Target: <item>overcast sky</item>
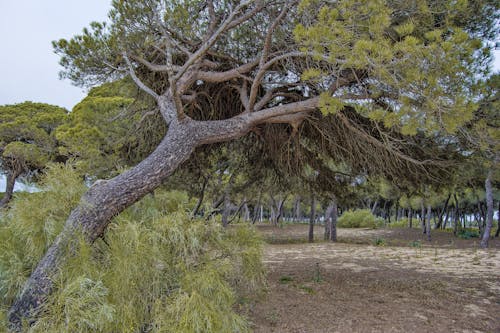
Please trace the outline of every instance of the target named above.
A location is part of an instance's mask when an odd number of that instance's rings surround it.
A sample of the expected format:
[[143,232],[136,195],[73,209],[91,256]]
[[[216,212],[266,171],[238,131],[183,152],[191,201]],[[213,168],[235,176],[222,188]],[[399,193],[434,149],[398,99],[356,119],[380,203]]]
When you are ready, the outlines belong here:
[[58,74],[61,68],[58,64],[58,56],[53,53],[51,42],[63,38],[69,38],[78,33],[92,21],[105,21],[112,0],[0,0],[0,105],[18,103],[28,100],[53,104],[65,107],[69,110],[85,96],[85,91],[78,87],[73,86],[68,80],[59,80]]
[[[110,6],[111,0],[0,0],[0,105],[18,103],[28,100],[53,104],[65,107],[69,110],[85,96],[85,91],[72,85],[68,80],[60,81],[57,74],[61,69],[58,63],[58,56],[53,53],[51,41],[63,38],[69,38],[78,33],[92,21],[105,21]],[[500,70],[500,51],[496,51],[497,58],[495,68]]]

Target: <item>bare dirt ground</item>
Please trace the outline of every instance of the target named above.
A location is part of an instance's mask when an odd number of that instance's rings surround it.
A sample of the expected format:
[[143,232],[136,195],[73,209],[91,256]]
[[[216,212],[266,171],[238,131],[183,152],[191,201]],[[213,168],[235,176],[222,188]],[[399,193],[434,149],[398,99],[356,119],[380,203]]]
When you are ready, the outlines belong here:
[[[497,241],[492,242],[493,247],[485,251],[477,248],[478,240],[457,240],[449,233],[436,233],[432,243],[418,242],[420,230],[382,229],[373,230],[361,229],[339,229],[339,240],[344,241],[335,244],[323,242],[311,244],[298,242],[307,234],[307,225],[292,225],[281,229],[265,226],[258,226],[265,238],[275,243],[265,245],[264,259],[268,270],[268,291],[262,299],[248,308],[248,315],[253,322],[255,332],[436,332],[500,332],[500,248]],[[376,238],[384,238],[385,246],[370,245]],[[322,239],[322,228],[317,228],[316,239]]]

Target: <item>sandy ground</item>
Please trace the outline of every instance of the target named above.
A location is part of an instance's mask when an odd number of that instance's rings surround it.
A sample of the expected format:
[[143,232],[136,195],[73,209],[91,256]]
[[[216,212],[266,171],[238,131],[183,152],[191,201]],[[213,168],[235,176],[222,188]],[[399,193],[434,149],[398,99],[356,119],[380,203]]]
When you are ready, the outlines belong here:
[[254,323],[255,332],[484,332],[500,332],[500,249],[494,248],[485,251],[478,249],[473,240],[458,244],[449,233],[436,237],[434,242],[401,246],[373,246],[373,239],[384,237],[386,243],[406,244],[418,235],[419,231],[410,237],[402,230],[339,230],[339,238],[352,241],[341,243],[298,243],[297,238],[306,229],[293,227],[272,231],[268,228],[260,228],[267,239],[291,239],[293,243],[266,244],[264,258],[268,271],[268,288],[264,297],[255,304],[248,305],[247,314]]

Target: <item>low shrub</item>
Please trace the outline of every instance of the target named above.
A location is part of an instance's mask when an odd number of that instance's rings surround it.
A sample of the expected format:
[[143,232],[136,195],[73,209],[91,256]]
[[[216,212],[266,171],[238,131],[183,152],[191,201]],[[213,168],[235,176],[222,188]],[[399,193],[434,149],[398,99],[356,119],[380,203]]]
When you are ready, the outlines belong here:
[[460,229],[457,234],[457,237],[463,239],[479,238],[480,235],[478,230],[470,229]]
[[[57,278],[55,290],[44,305],[36,323],[28,329],[30,333],[47,332],[246,332],[250,330],[248,322],[234,311],[238,297],[248,297],[260,289],[264,280],[264,271],[261,259],[262,243],[255,230],[248,226],[238,225],[225,230],[217,222],[191,219],[180,204],[177,212],[166,212],[155,198],[163,199],[162,195],[155,195],[139,202],[116,217],[109,226],[105,238],[97,241],[91,246],[80,240],[78,253],[70,258]],[[5,311],[63,224],[70,211],[76,204],[85,188],[69,167],[53,167],[46,178],[42,192],[19,201],[15,200],[11,210],[0,221],[0,286],[1,304],[0,319],[5,320]]]
[[383,225],[383,219],[378,218],[372,214],[370,210],[366,209],[359,210],[350,210],[345,212],[339,217],[337,226],[341,228],[376,228],[381,225]]

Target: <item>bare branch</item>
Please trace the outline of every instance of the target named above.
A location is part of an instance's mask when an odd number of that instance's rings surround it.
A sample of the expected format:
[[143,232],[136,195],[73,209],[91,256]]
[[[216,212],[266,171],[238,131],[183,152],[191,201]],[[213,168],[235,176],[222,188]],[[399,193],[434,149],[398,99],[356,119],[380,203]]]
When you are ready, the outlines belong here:
[[270,119],[276,117],[285,116],[297,113],[305,112],[306,113],[311,112],[317,109],[320,97],[314,97],[309,99],[302,101],[280,105],[243,115],[248,117],[249,121],[254,125],[266,122]]
[[[154,72],[167,72],[168,70],[168,66],[166,65],[161,65],[152,63],[139,56],[135,56],[131,55],[130,57],[136,61],[147,67],[150,70]],[[174,65],[172,67],[174,71],[181,67]]]
[[160,96],[149,87],[140,80],[136,75],[132,65],[125,51],[122,54],[129,68],[128,72],[132,79],[140,89],[152,96],[154,99],[158,101],[159,97]]
[[251,88],[248,107],[251,111],[253,109],[257,95],[258,88],[260,85],[260,81],[264,74],[264,70],[260,68],[264,68],[266,61],[267,61],[272,42],[272,39],[274,31],[278,25],[288,12],[291,2],[289,2],[281,12],[270,26],[267,33],[263,47],[261,57],[259,63],[259,70],[253,83]]
[[210,23],[208,29],[208,36],[212,35],[215,30],[216,25],[217,23],[217,19],[214,7],[213,1],[212,0],[208,0],[207,3],[208,12],[210,17]]
[[233,69],[221,72],[213,71],[198,71],[196,74],[197,79],[212,83],[216,83],[228,81],[235,78],[241,78],[244,74],[250,72],[258,63],[257,59],[253,61]]
[[213,46],[218,39],[222,33],[229,29],[229,26],[233,21],[235,17],[241,9],[253,2],[253,0],[248,0],[241,3],[230,13],[228,17],[219,27],[206,42],[204,42],[198,50],[193,54],[189,58],[180,69],[174,79],[176,81],[197,61],[204,55],[205,55],[209,48]]

